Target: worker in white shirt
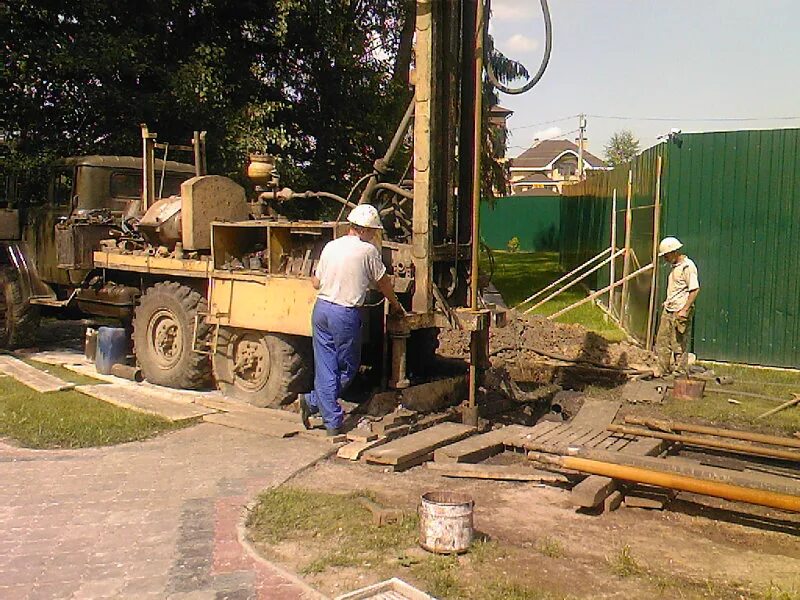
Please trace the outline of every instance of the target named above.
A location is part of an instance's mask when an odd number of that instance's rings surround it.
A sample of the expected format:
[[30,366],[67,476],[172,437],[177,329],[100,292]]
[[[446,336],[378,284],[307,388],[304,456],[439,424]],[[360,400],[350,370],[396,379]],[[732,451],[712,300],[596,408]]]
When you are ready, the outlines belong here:
[[360,367],[361,335],[361,309],[369,287],[375,287],[385,296],[393,312],[404,313],[403,308],[393,290],[393,286],[376,246],[370,243],[382,227],[377,209],[367,203],[354,208],[348,215],[350,226],[349,233],[326,244],[321,254],[312,282],[315,288],[319,290],[312,316],[312,334],[315,370],[313,391],[300,397],[301,416],[305,427],[309,428],[309,415],[321,413],[328,435],[337,435],[341,430],[344,414],[338,400],[341,393],[352,382]]
[[680,251],[683,245],[676,237],[665,237],[659,245],[659,255],[668,263],[672,265],[672,270],[669,275],[666,296],[655,341],[655,347],[658,363],[655,375],[659,377],[674,373],[687,374],[687,347],[690,337],[695,302],[700,290],[697,267],[693,261]]

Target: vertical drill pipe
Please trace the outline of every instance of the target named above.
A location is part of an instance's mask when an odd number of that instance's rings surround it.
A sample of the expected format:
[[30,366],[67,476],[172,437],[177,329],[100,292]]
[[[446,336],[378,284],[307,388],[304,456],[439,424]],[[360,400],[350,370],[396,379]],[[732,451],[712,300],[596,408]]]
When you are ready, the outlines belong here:
[[695,446],[726,450],[746,455],[767,457],[800,462],[800,453],[789,450],[762,447],[749,444],[714,440],[707,438],[670,433],[617,425],[609,425],[607,430],[617,433],[660,439]]
[[627,424],[644,426],[654,430],[697,433],[726,438],[742,440],[774,445],[787,447],[800,448],[800,439],[795,439],[752,432],[724,429],[687,423],[653,419],[642,417],[628,416],[624,418]]
[[615,464],[578,457],[559,457],[530,453],[529,458],[542,462],[581,472],[594,474],[627,481],[646,484],[698,494],[790,511],[800,512],[800,497],[781,493],[744,487],[731,484],[705,480],[678,474],[661,472],[649,469]]
[[[474,104],[473,117],[474,121],[472,167],[472,191],[471,259],[470,308],[478,310],[479,248],[480,201],[481,191],[482,107],[484,14],[482,0],[476,3],[476,17],[475,30],[468,35],[473,35],[473,55],[475,80],[474,85]],[[470,348],[469,389],[468,409],[465,413],[465,421],[477,421],[476,400],[478,384],[478,360],[479,350],[478,332],[472,332]]]

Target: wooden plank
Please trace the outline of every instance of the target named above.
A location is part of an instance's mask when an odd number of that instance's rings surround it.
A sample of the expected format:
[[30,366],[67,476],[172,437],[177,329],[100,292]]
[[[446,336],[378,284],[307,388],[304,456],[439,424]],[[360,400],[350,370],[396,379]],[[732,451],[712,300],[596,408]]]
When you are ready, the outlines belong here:
[[445,477],[516,481],[525,481],[555,483],[568,482],[567,476],[559,474],[540,470],[529,467],[512,465],[494,465],[463,463],[446,464],[434,462],[428,462],[427,467]]
[[[571,489],[570,500],[573,505],[586,508],[593,508],[602,502],[617,489],[617,484],[613,479],[598,475],[591,475]],[[652,439],[642,439],[632,442],[624,449],[624,453],[642,456],[654,456],[660,453],[667,447],[663,444],[654,444]]]
[[584,445],[588,447],[593,448],[601,446],[613,433],[606,430],[602,432],[594,438],[586,442]]
[[570,423],[575,426],[600,428],[612,423],[621,407],[621,402],[617,401],[600,400],[587,398],[581,408]]
[[342,446],[337,453],[337,457],[348,460],[354,461],[359,459],[365,451],[378,446],[389,442],[392,439],[386,435],[375,440],[362,442],[360,441],[355,441]]
[[347,440],[353,442],[368,442],[373,441],[378,439],[378,434],[373,432],[369,429],[365,428],[357,428],[350,431],[346,433]]
[[195,403],[214,409],[218,411],[241,413],[246,413],[256,415],[263,415],[289,422],[296,423],[300,423],[300,417],[299,413],[284,410],[269,408],[260,408],[241,401],[233,400],[222,396],[221,395],[203,395],[195,399]]
[[368,451],[364,454],[364,458],[369,462],[381,464],[396,465],[409,462],[420,456],[432,453],[435,449],[462,439],[474,433],[475,428],[467,425],[448,422],[439,424],[427,429],[409,435]]
[[434,453],[434,461],[441,463],[470,463],[479,462],[503,451],[504,440],[515,432],[522,433],[528,428],[517,425],[511,425],[465,439],[436,449]]
[[84,354],[76,350],[64,349],[63,350],[57,349],[43,351],[27,349],[14,351],[14,355],[20,358],[25,358],[48,364],[60,366],[71,364],[93,364]]
[[256,418],[249,414],[239,413],[216,413],[204,416],[202,420],[212,423],[236,429],[258,433],[271,437],[285,438],[294,436],[298,434],[302,428],[302,425],[298,426],[290,424],[282,420],[273,418],[266,416]]
[[18,359],[11,356],[0,356],[0,371],[37,392],[44,393],[66,390],[74,388],[74,384],[67,382],[60,378],[40,370]]
[[510,432],[506,439],[504,439],[504,445],[508,447],[524,447],[524,442],[529,439],[533,439],[540,435],[563,425],[563,423],[559,423],[546,421],[538,423],[534,426],[526,429],[526,430],[519,434],[515,432]]
[[87,395],[128,409],[160,416],[171,421],[178,421],[196,418],[211,414],[213,410],[195,405],[175,401],[149,393],[135,385],[100,384],[75,386],[75,390]]

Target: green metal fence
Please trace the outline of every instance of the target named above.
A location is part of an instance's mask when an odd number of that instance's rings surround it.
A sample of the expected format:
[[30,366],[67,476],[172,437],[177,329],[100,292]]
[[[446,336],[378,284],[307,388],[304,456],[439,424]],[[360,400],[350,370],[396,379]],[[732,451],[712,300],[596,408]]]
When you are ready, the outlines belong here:
[[[693,349],[702,358],[773,366],[800,367],[800,129],[684,134],[646,151],[631,164],[609,172],[590,175],[585,183],[564,188],[560,239],[562,267],[569,269],[610,245],[611,193],[617,187],[618,210],[623,209],[629,167],[633,175],[632,247],[641,265],[650,261],[653,232],[653,210],[646,207],[655,200],[655,160],[660,154],[663,158],[660,199],[663,208],[659,236],[675,235],[684,242],[687,254],[697,262],[701,283],[694,326]],[[650,274],[632,281],[626,327],[638,338],[645,339]],[[667,268],[660,264],[656,307],[661,305]],[[590,284],[598,288],[608,284],[608,270],[604,268]],[[621,245],[624,234],[624,217],[618,232],[617,245]]]
[[557,250],[559,245],[560,196],[531,196],[519,195],[497,198],[491,206],[485,200],[481,206],[481,237],[488,246],[493,249],[505,250],[509,241],[515,237],[519,239],[521,251],[534,251]]

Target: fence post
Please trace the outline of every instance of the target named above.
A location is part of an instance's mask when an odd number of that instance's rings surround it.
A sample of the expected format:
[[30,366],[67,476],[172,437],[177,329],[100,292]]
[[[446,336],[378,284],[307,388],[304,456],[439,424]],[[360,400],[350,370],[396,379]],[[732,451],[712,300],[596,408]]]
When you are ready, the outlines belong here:
[[[616,212],[617,208],[617,189],[614,187],[612,194],[611,237],[610,249],[612,258],[616,250],[616,240],[617,218]],[[609,291],[608,310],[613,317],[615,310],[614,293],[614,289],[613,285],[615,281],[615,260],[612,260],[610,264],[610,285],[612,286]]]
[[631,235],[632,214],[631,210],[632,194],[632,168],[628,174],[628,178],[626,198],[625,237],[625,249],[623,265],[623,280],[620,305],[620,322],[623,329],[625,329],[626,306],[628,291],[628,276],[630,269]]
[[655,193],[652,256],[653,272],[652,270],[648,312],[648,316],[646,338],[646,349],[650,351],[653,341],[653,326],[655,319],[655,307],[658,266],[658,251],[660,231],[661,204],[660,199],[662,168],[662,156],[658,155],[656,165],[656,176]]

